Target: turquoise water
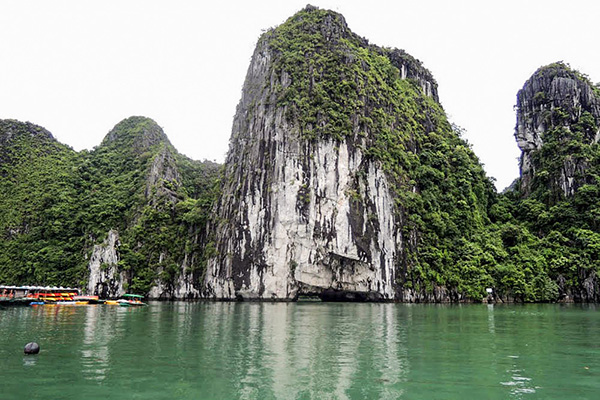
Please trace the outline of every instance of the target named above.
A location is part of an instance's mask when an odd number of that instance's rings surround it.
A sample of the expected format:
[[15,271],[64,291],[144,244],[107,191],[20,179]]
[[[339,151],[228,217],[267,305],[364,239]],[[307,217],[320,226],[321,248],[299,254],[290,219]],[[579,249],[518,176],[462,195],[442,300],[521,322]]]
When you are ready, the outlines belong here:
[[[175,303],[153,303],[143,308],[127,308],[115,306],[43,306],[0,309],[0,399],[389,399],[600,399],[600,312],[592,305],[426,305],[326,303]],[[41,347],[40,355],[23,356],[23,347],[28,341],[37,341]]]

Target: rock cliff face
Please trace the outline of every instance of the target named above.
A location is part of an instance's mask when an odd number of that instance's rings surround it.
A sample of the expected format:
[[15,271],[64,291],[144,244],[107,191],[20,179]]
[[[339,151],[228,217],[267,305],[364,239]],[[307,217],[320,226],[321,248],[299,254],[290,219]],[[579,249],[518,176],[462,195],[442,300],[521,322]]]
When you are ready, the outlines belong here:
[[[389,172],[413,154],[418,146],[405,123],[422,105],[437,102],[437,86],[430,73],[416,60],[402,51],[378,48],[350,31],[341,15],[309,6],[279,27],[264,34],[259,41],[251,61],[234,121],[221,196],[212,227],[216,254],[208,262],[203,296],[220,299],[294,300],[301,295],[317,295],[326,300],[420,300],[421,293],[400,287],[408,250],[416,241],[416,232],[408,229],[398,195],[398,187],[410,195],[420,190],[410,177]],[[385,133],[394,131],[401,137],[398,158],[385,159],[382,155],[392,143]],[[436,130],[435,123],[425,119],[419,129]],[[443,288],[439,300],[449,300]],[[385,170],[386,161],[394,166]]]
[[[531,281],[537,300],[556,301],[597,302],[600,298],[600,288],[597,273],[597,254],[595,245],[600,238],[597,214],[599,193],[598,176],[600,157],[598,142],[600,138],[600,88],[579,72],[560,62],[539,68],[519,92],[517,98],[517,123],[515,136],[522,151],[520,187],[516,191],[519,195],[515,205],[516,215],[524,227],[539,240],[538,247],[543,250],[537,258],[545,265],[545,277],[541,274]],[[518,265],[528,265],[525,260],[519,259]],[[522,249],[518,251],[508,250],[517,255]]]
[[135,116],[120,122],[94,150],[78,152],[58,142],[41,126],[0,119],[0,280],[4,283],[87,287],[89,293],[113,298],[129,291],[160,299],[212,298],[290,301],[305,295],[331,300],[431,302],[464,301],[600,301],[598,266],[600,255],[600,87],[592,85],[587,77],[559,62],[539,69],[518,93],[516,138],[522,151],[521,177],[508,192],[498,196],[474,153],[451,125],[439,103],[436,82],[420,62],[401,50],[376,47],[350,31],[341,15],[309,6],[260,38],[250,64],[233,125],[228,156],[222,174],[218,165],[190,160],[178,153],[154,120]]
[[[202,164],[187,159],[176,152],[159,126],[149,118],[133,117],[121,122],[106,136],[101,145],[90,155],[105,175],[100,178],[101,193],[91,199],[91,207],[118,199],[124,203],[129,200],[130,204],[123,212],[118,212],[103,224],[109,228],[107,239],[101,244],[95,244],[88,265],[89,272],[88,289],[90,293],[112,297],[120,296],[129,290],[145,293],[149,298],[194,298],[199,296],[199,275],[197,263],[201,252],[199,242],[203,233],[196,218],[198,212],[195,199],[188,197],[204,189],[195,184],[204,169]],[[185,184],[184,178],[191,179],[192,183]],[[208,178],[203,184],[210,187]]]
[[[532,188],[532,180],[541,166],[538,160],[541,156],[541,151],[546,142],[559,141],[564,145],[578,141],[585,144],[597,143],[600,137],[600,132],[597,127],[600,126],[600,93],[586,78],[563,63],[556,63],[541,68],[527,81],[517,96],[517,123],[515,135],[522,154],[520,159],[521,179],[521,190],[526,195],[530,193]],[[556,171],[546,171],[553,175],[553,184],[565,196],[572,196],[575,191],[583,182],[579,178],[587,167],[585,159],[571,156],[565,153],[562,164]],[[558,133],[560,131],[560,138],[547,136]],[[563,153],[569,149],[562,148]]]
[[111,298],[120,296],[125,293],[123,285],[126,280],[124,272],[118,270],[117,264],[119,260],[118,250],[119,238],[117,231],[110,230],[106,238],[102,244],[94,245],[92,253],[88,264],[89,270],[89,276],[87,289],[87,293],[100,296],[103,298]]
[[89,293],[109,297],[119,296],[127,291],[159,298],[197,298],[200,292],[206,219],[216,195],[212,193],[219,166],[213,163],[193,161],[177,153],[156,121],[143,117],[130,117],[117,124],[95,150],[78,152],[56,141],[48,131],[36,125],[10,120],[0,120],[0,242],[0,281],[16,284],[57,285],[86,287]]

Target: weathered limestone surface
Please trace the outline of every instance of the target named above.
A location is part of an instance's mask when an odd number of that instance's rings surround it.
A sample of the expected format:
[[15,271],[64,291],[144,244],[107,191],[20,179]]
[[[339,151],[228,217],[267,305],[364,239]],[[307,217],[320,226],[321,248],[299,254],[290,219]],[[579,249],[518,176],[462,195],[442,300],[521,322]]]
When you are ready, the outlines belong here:
[[[178,171],[172,154],[168,147],[165,146],[154,158],[146,180],[146,184],[145,195],[148,201],[152,202],[154,197],[160,197],[165,194],[171,201],[175,202],[179,200],[174,190],[172,190],[181,185],[181,177]],[[162,182],[168,182],[176,187],[172,189],[165,186]],[[155,193],[152,192],[154,188]]]
[[[144,194],[146,203],[153,207],[174,207],[181,199],[176,190],[181,187],[182,177],[178,170],[172,149],[160,127],[155,124],[145,126],[138,139],[134,143],[134,153],[142,153],[149,150],[150,146],[158,145],[162,146],[154,157],[147,171]],[[105,297],[118,297],[125,293],[132,276],[117,266],[120,259],[119,246],[119,234],[117,230],[110,230],[104,243],[100,245],[95,245],[88,265],[89,275],[88,292]],[[200,278],[196,272],[192,272],[190,267],[195,263],[196,254],[185,253],[174,279],[161,280],[164,268],[157,267],[155,283],[147,295],[148,298],[163,299],[183,299],[198,298],[200,294],[199,287]],[[116,130],[109,133],[105,141],[109,142],[119,140]],[[158,257],[158,264],[161,265],[166,256],[164,250]],[[190,232],[189,234],[196,243],[199,239],[198,233]],[[144,246],[142,242],[137,246]]]
[[[124,284],[128,282],[130,278],[126,272],[117,267],[120,258],[119,249],[119,233],[115,230],[111,230],[102,244],[94,246],[88,265],[89,271],[89,277],[87,289],[87,293],[100,296],[104,298],[113,298],[118,297],[126,293]],[[199,276],[187,270],[192,263],[194,255],[186,254],[182,263],[178,274],[175,280],[171,282],[164,282],[159,278],[146,296],[152,299],[192,299],[200,297],[200,291],[198,287]],[[159,269],[156,274],[160,276],[161,270]],[[161,262],[163,256],[161,253]]]
[[[279,78],[272,68],[272,53],[267,42],[260,41],[252,59],[234,120],[221,198],[216,209],[216,221],[211,228],[214,232],[217,255],[208,261],[203,296],[216,299],[246,299],[293,300],[303,294],[317,295],[330,300],[363,300],[380,301],[402,299],[415,300],[417,295],[410,292],[401,293],[396,283],[396,269],[403,247],[400,231],[403,223],[396,214],[388,180],[377,163],[366,157],[361,149],[368,139],[353,134],[340,141],[324,138],[309,140],[302,138],[298,126],[285,117],[288,111],[285,106],[275,107],[275,87],[288,87],[291,78],[284,71]],[[389,57],[399,69],[403,78],[411,77],[421,85],[425,93],[437,99],[436,83],[429,75],[418,75],[414,59],[399,50]],[[325,32],[344,35],[345,25],[321,28]]]
[[98,295],[104,298],[118,297],[125,293],[123,286],[125,279],[125,275],[123,271],[118,271],[117,264],[119,260],[118,252],[119,240],[118,232],[114,230],[109,230],[107,237],[102,244],[95,245],[88,265],[89,269],[89,277],[87,291],[89,294]]
[[[567,114],[566,118],[560,121],[560,125],[568,129],[579,121],[584,112],[589,112],[594,118],[598,127],[600,120],[600,100],[593,90],[589,83],[582,79],[574,72],[557,63],[553,68],[546,67],[541,69],[528,80],[517,96],[517,122],[515,135],[519,148],[523,151],[520,159],[521,179],[521,188],[524,194],[528,194],[535,171],[534,155],[543,145],[543,134],[549,129],[556,128],[556,120],[553,116],[553,112],[559,109]],[[576,176],[586,168],[585,162],[581,160],[566,159],[559,180],[559,184],[565,196],[571,196],[577,188]],[[589,143],[597,142],[600,138],[600,131],[596,131],[584,139]]]
[[[173,283],[166,283],[159,279],[157,280],[156,285],[152,287],[147,297],[153,299],[195,299],[200,297],[200,293],[197,282],[199,281],[199,277],[188,271],[188,269],[192,255],[186,254],[181,266],[179,273]],[[158,270],[157,272],[159,276],[162,271]],[[163,256],[161,253],[161,262]]]

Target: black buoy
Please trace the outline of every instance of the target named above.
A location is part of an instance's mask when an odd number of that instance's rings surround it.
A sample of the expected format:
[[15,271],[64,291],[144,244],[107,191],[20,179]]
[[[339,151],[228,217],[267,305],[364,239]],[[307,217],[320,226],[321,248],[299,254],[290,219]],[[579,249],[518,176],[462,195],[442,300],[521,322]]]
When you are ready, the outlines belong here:
[[30,342],[25,345],[24,352],[26,354],[38,354],[40,350],[40,346],[36,343],[34,342]]

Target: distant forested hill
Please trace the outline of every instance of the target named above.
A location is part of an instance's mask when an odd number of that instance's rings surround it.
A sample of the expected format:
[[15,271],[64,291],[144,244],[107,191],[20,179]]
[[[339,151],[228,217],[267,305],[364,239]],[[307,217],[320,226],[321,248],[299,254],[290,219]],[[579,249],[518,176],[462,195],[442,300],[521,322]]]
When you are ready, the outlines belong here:
[[[201,262],[203,229],[216,192],[216,182],[219,166],[213,163],[192,161],[176,152],[159,126],[149,118],[133,117],[119,123],[94,150],[78,152],[56,141],[48,131],[36,125],[9,120],[0,121],[0,210],[0,282],[21,284],[41,284],[86,286],[90,278],[90,262],[95,246],[102,243],[110,230],[118,234],[118,265],[101,265],[105,270],[114,267],[124,273],[120,284],[130,291],[146,293],[158,282],[162,282],[166,297],[181,278],[197,271]],[[109,294],[114,292],[118,274],[92,289]]]

